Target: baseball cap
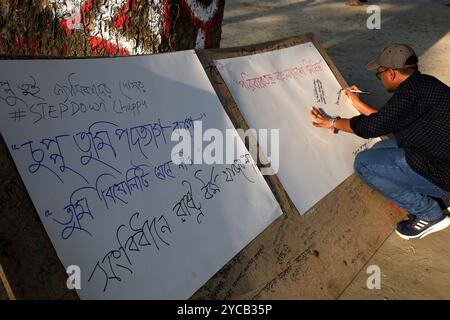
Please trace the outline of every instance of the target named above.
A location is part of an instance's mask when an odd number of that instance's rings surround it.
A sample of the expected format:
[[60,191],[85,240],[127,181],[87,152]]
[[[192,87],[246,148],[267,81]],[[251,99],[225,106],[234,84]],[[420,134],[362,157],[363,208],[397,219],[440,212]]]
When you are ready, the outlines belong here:
[[383,67],[395,69],[399,69],[417,66],[418,60],[417,56],[412,48],[405,44],[392,44],[382,49],[376,59],[370,62],[366,66],[367,70],[377,70],[380,66]]

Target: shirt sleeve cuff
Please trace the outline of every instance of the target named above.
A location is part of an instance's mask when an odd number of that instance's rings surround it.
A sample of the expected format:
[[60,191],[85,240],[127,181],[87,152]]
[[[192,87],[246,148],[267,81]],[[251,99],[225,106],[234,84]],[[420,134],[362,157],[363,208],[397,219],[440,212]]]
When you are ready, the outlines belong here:
[[357,115],[359,116],[355,116],[350,119],[350,126],[354,133],[355,134],[359,136],[360,136],[359,130],[359,126],[358,124],[360,121],[361,115]]

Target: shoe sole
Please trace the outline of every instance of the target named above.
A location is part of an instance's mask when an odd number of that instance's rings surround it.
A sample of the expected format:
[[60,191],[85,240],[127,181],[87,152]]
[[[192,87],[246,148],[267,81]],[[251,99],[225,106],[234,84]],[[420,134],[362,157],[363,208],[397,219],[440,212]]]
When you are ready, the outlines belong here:
[[406,240],[415,239],[421,239],[432,233],[440,231],[450,226],[450,217],[447,217],[440,222],[425,230],[419,234],[415,236],[407,236],[400,233],[396,230],[397,235],[402,238]]

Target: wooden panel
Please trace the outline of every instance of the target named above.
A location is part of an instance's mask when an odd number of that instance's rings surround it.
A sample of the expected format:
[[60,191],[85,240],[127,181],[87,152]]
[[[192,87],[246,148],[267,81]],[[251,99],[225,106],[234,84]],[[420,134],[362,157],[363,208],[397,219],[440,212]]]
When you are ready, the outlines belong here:
[[[404,213],[365,185],[353,175],[321,201],[304,216],[300,216],[280,182],[275,175],[265,177],[285,213],[230,262],[192,297],[196,299],[336,299],[393,230],[395,223],[403,218]],[[236,127],[246,130],[248,126],[220,75],[214,65],[212,60],[241,56],[284,48],[305,42],[312,41],[321,53],[342,86],[346,86],[346,82],[322,47],[315,40],[312,34],[306,34],[267,43],[243,47],[223,49],[198,50],[197,53],[225,109]]]
[[6,292],[6,290],[0,281],[0,300],[9,300],[9,298]]
[[[276,176],[269,176],[265,178],[285,213],[225,266],[191,298],[197,299],[258,298],[294,299],[301,298],[337,298],[344,289],[390,233],[395,222],[402,218],[403,213],[387,202],[380,196],[365,186],[354,176],[348,179],[313,208],[304,216],[300,216]],[[17,299],[59,299],[78,299],[76,293],[65,287],[66,274],[35,210],[2,139],[0,140],[0,262],[10,282],[13,291]],[[226,111],[237,128],[248,129],[247,125],[218,72],[212,63],[213,59],[244,55],[287,47],[314,40],[309,34],[252,46],[227,49],[202,50],[197,53]],[[342,85],[346,83],[321,47],[315,43]]]
[[0,262],[9,281],[16,298],[23,299],[77,298],[76,293],[67,289],[65,285],[67,275],[45,231],[43,226],[19,175],[3,139],[0,139],[0,201],[1,205],[0,212]]
[[13,300],[14,298],[14,294],[13,294],[8,281],[5,274],[4,274],[2,266],[0,264],[0,300]]

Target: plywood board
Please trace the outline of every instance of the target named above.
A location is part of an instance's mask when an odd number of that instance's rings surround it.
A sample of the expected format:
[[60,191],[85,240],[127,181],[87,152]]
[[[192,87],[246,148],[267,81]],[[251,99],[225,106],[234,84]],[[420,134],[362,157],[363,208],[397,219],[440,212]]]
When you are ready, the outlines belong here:
[[[285,214],[256,239],[192,297],[200,299],[228,299],[232,298],[253,299],[336,299],[366,262],[375,252],[392,231],[395,223],[403,218],[404,212],[388,202],[380,195],[366,186],[353,175],[345,181],[312,208],[306,216],[300,216],[288,196],[276,175],[265,177],[274,192]],[[220,99],[235,126],[247,130],[248,126],[224,82],[214,65],[214,60],[241,56],[284,48],[306,42],[313,42],[342,86],[348,85],[319,43],[315,41],[312,34],[306,34],[261,44],[236,48],[202,50],[197,52]]]
[[[315,298],[336,299],[393,230],[395,223],[403,218],[404,213],[352,176],[313,207],[307,216],[300,216],[276,176],[267,176],[266,180],[286,214],[277,220],[237,255],[200,289],[193,295],[192,299],[220,299],[255,298],[296,299]],[[42,226],[2,140],[0,146],[0,178],[2,190],[10,190],[0,194],[4,197],[0,211],[0,259],[17,298],[77,298],[76,294],[65,287],[65,272]],[[214,65],[212,60],[273,50],[312,41],[324,57],[341,85],[347,85],[321,46],[308,34],[251,46],[225,49],[201,50],[197,53],[218,96],[235,127],[249,129]]]
[[[280,208],[226,115],[194,51],[189,50],[157,55],[99,59],[0,60],[0,80],[1,132],[47,232],[65,268],[72,266],[78,271],[79,296],[88,299],[187,299],[219,269],[282,213]],[[208,131],[236,142],[236,152],[212,158],[207,151],[210,145],[204,137]],[[222,150],[227,140],[213,147]],[[184,137],[180,150],[179,133]]]
[[248,124],[256,130],[267,129],[279,135],[279,142],[275,148],[273,144],[264,143],[260,145],[296,207],[303,214],[327,194],[352,174],[355,154],[373,144],[374,139],[366,140],[348,132],[327,130],[314,127],[309,113],[312,105],[319,108],[326,114],[334,117],[338,116],[348,119],[359,114],[350,101],[343,93],[342,88],[325,61],[312,42],[308,42],[287,48],[247,56],[215,60],[216,67],[225,81]]

